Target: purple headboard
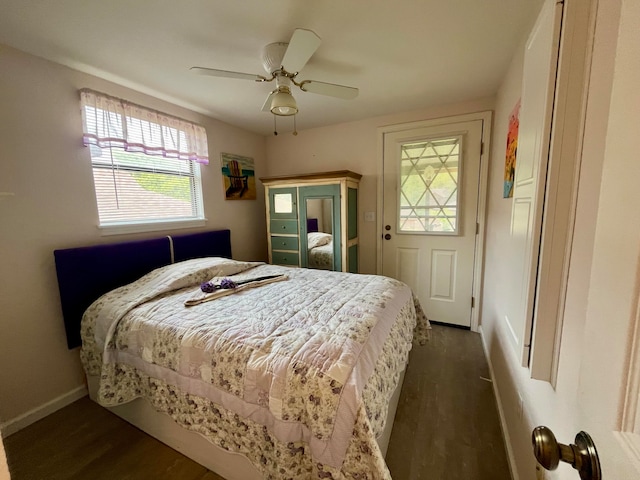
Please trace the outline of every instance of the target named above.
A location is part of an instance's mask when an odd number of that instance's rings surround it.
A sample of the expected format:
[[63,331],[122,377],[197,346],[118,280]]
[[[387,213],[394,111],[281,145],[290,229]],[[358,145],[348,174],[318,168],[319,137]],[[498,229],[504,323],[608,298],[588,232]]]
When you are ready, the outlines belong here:
[[93,302],[103,294],[118,287],[132,282],[153,270],[171,263],[194,258],[213,256],[231,258],[230,230],[220,230],[207,232],[112,244],[55,250],[54,255],[68,347],[72,349],[81,345],[80,324],[83,313]]
[[307,232],[318,232],[318,219],[316,218],[307,218]]

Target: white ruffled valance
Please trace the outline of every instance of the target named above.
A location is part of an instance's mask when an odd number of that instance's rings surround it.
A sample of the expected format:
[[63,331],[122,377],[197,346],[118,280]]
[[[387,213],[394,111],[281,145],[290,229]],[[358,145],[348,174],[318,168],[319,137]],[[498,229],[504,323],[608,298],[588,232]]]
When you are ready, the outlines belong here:
[[143,152],[150,155],[160,155],[167,158],[176,158],[208,164],[208,149],[206,132],[204,127],[188,121],[137,105],[121,99],[83,88],[80,92],[84,130],[83,141],[85,145],[95,145],[101,147],[121,147],[130,152]]

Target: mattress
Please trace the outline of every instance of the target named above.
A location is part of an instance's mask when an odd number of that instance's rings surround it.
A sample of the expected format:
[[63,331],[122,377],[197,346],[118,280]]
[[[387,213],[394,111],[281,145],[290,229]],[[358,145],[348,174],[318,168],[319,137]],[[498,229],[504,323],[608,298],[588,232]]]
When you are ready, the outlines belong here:
[[[291,268],[213,258],[186,261],[160,268],[135,282],[107,293],[91,305],[83,317],[81,358],[88,375],[100,377],[97,399],[104,406],[121,405],[141,397],[186,429],[200,433],[218,447],[245,455],[265,478],[373,478],[390,478],[376,439],[384,427],[387,405],[406,363],[413,341],[424,341],[428,323],[409,288],[400,282],[385,277]],[[200,284],[220,285],[225,278],[237,287],[203,292]],[[268,276],[269,282],[251,282]]]

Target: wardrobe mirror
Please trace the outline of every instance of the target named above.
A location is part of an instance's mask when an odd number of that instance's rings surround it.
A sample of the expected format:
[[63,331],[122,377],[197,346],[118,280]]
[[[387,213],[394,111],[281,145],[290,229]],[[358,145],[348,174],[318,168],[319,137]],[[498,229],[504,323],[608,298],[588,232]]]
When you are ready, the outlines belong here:
[[322,269],[327,270],[334,270],[334,264],[333,199],[331,196],[324,198],[307,198],[305,207],[306,211],[307,226],[307,264],[308,268]]

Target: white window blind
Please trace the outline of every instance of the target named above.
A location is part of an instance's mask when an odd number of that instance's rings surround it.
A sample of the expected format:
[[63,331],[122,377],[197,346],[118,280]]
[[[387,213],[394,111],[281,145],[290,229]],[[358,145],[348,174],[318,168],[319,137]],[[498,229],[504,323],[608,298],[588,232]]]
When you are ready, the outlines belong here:
[[204,219],[198,163],[208,164],[207,140],[204,128],[199,125],[87,89],[80,91],[84,128],[83,142],[90,147],[96,196],[101,227]]

